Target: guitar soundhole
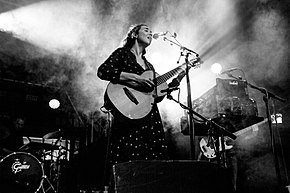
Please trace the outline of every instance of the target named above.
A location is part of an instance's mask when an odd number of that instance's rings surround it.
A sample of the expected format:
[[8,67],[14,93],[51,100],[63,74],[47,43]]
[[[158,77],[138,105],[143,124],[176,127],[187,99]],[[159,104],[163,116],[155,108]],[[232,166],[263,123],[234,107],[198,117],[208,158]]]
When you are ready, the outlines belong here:
[[123,89],[126,95],[134,104],[138,105],[139,103],[135,96],[134,95],[128,88],[124,87]]

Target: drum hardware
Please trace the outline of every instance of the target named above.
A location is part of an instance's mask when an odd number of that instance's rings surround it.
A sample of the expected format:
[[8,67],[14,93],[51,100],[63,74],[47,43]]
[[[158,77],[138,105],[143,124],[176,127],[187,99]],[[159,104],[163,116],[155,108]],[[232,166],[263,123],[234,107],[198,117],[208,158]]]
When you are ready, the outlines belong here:
[[[51,154],[51,152],[46,152],[47,155],[46,156],[44,162],[44,166],[47,166],[44,171],[47,171],[48,175],[48,179],[55,185],[57,192],[58,192],[60,185],[60,177],[62,174],[62,170],[65,162],[63,162],[66,154],[67,153],[65,147],[64,149],[60,148],[56,154]],[[63,150],[65,151],[62,151]]]
[[[42,191],[43,193],[47,193],[48,191],[52,191],[56,193],[55,189],[45,174],[44,175],[43,165],[35,156],[29,153],[23,152],[15,152],[8,155],[0,160],[0,172],[1,174],[0,179],[1,193],[36,193]],[[46,186],[44,182],[48,183],[48,187],[43,187]]]
[[[62,139],[62,132],[52,132],[45,135],[41,138],[37,137],[29,137],[26,141],[25,139],[26,137],[23,138],[24,142],[24,145],[18,149],[18,152],[27,152],[26,156],[34,155],[41,165],[45,174],[42,179],[42,185],[40,191],[45,192],[49,191],[50,192],[58,192],[60,185],[60,176],[62,172],[63,160],[68,160],[69,147],[70,145],[69,141]],[[24,163],[22,168],[28,167]],[[53,138],[57,136],[59,138]]]
[[[48,179],[55,185],[57,193],[59,191],[60,185],[59,180],[60,182],[61,168],[62,164],[61,161],[67,158],[68,148],[64,147],[66,141],[63,140],[61,136],[63,132],[57,131],[58,132],[53,132],[49,133],[44,136],[44,140],[53,140],[51,144],[54,147],[58,147],[54,149],[46,149],[49,151],[44,151],[43,154],[43,160],[44,164],[47,160],[48,166],[48,172],[49,174]],[[57,137],[57,140],[56,138],[52,137]]]
[[44,183],[42,184],[41,188],[43,192],[44,193],[48,193],[49,190],[50,192],[50,190],[54,192],[52,193],[57,193],[57,192],[50,181],[45,174],[43,177],[43,181],[44,179],[48,184],[48,186],[45,190]]

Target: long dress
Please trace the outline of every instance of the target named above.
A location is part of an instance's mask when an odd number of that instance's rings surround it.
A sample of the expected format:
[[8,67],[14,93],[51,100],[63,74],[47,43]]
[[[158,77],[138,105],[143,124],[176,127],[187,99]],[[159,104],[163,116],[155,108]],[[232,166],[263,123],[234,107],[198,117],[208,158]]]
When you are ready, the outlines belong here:
[[[141,119],[130,119],[122,115],[110,102],[105,93],[105,108],[110,109],[113,115],[113,121],[110,132],[109,161],[111,165],[124,162],[136,160],[162,160],[167,159],[167,148],[165,140],[165,136],[162,122],[157,105],[157,104],[154,105],[150,113]],[[113,83],[118,83],[121,71],[125,72],[134,73],[141,75],[145,70],[137,63],[135,55],[128,49],[124,48],[117,48],[98,69],[98,75],[100,79],[109,81]],[[143,57],[146,65],[150,71],[155,68]]]

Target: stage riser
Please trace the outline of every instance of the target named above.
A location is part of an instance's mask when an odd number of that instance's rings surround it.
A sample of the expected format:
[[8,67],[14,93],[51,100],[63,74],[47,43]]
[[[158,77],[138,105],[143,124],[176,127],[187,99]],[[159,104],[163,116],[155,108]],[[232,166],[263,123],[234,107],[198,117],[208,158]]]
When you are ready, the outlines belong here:
[[216,192],[231,193],[233,192],[233,188],[229,179],[226,173],[223,169],[212,163],[195,161],[134,161],[115,165],[113,171],[114,171],[113,178],[114,189],[110,192],[121,193],[211,193]]

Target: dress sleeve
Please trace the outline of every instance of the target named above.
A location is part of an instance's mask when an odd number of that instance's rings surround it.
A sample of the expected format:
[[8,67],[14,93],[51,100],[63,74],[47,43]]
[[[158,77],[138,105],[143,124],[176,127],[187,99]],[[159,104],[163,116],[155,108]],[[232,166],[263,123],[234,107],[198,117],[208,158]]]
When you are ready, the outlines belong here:
[[100,65],[98,69],[97,74],[100,79],[109,81],[113,83],[117,83],[119,81],[123,66],[124,62],[123,61],[124,57],[124,53],[122,49],[120,48],[119,48],[113,52],[105,61],[105,62]]

